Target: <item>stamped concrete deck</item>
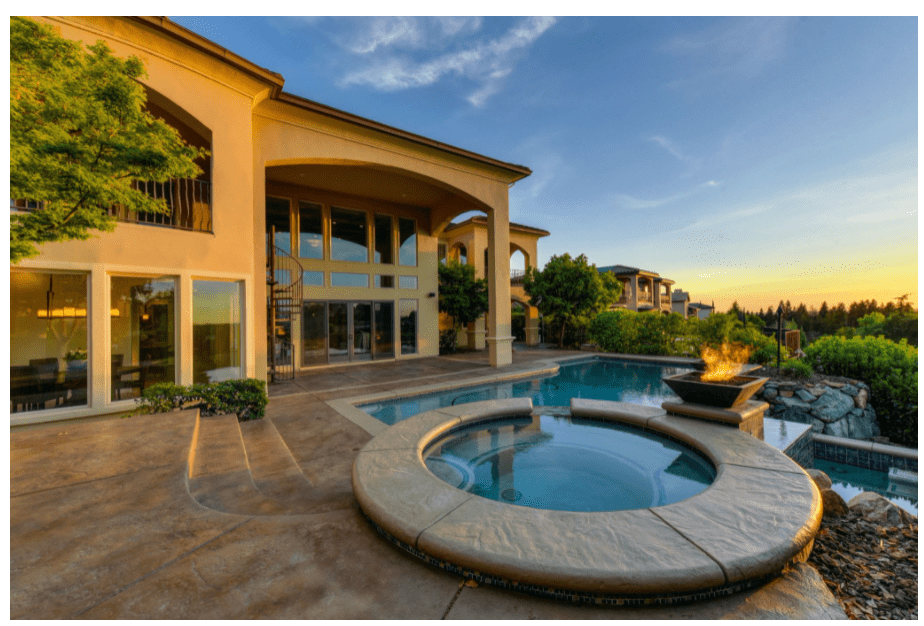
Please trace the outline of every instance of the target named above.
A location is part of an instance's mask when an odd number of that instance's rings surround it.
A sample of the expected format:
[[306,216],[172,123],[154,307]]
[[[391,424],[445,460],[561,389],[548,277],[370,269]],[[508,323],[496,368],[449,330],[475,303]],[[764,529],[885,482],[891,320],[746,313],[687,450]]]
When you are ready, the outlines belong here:
[[[11,429],[10,610],[11,618],[131,618],[174,619],[290,618],[493,619],[844,618],[843,612],[812,567],[801,565],[762,588],[712,602],[665,608],[612,608],[570,604],[482,586],[472,589],[459,577],[427,565],[392,546],[371,527],[358,509],[350,483],[350,467],[371,435],[332,409],[327,400],[410,387],[449,378],[461,380],[491,373],[482,355],[453,359],[431,359],[319,371],[272,389],[266,420],[238,425],[232,415],[197,420],[194,412],[44,425]],[[558,353],[519,351],[507,372],[529,368],[531,360],[554,358]]]

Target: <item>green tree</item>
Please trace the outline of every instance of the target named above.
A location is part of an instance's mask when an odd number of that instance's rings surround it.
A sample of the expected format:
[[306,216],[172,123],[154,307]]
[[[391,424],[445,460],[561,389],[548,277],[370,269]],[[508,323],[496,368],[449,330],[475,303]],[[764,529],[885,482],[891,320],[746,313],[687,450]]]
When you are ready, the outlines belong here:
[[439,311],[446,313],[453,319],[453,328],[446,341],[445,348],[452,353],[456,350],[456,338],[460,330],[487,312],[489,305],[487,282],[483,279],[475,279],[474,266],[460,263],[450,259],[446,264],[438,263],[439,293]]
[[530,297],[530,304],[537,307],[544,316],[553,317],[560,329],[558,347],[563,348],[566,327],[579,328],[589,324],[593,316],[605,310],[621,296],[623,284],[612,274],[608,272],[601,274],[593,264],[589,264],[584,254],[573,258],[566,253],[560,256],[553,256],[542,271],[528,267],[524,279],[524,289]]
[[40,202],[38,210],[11,214],[10,233],[11,262],[39,254],[35,244],[75,239],[86,240],[92,230],[111,232],[117,222],[107,209],[119,205],[130,211],[164,213],[169,211],[164,199],[154,199],[132,187],[133,180],[162,182],[172,178],[194,177],[202,172],[193,160],[209,155],[207,151],[187,146],[175,129],[145,111],[146,94],[138,79],[147,76],[142,61],[134,56],[121,60],[101,41],[85,49],[80,43],[63,38],[54,28],[25,18],[10,17],[10,197]]

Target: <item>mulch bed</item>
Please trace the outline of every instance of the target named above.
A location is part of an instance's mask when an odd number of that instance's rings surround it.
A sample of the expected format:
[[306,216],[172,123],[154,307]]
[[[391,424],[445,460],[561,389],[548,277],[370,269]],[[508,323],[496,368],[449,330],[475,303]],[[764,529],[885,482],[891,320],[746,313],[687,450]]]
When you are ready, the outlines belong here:
[[841,603],[850,619],[918,619],[918,592],[917,525],[897,527],[883,527],[868,521],[859,514],[852,512],[840,517],[824,518],[808,562],[820,572],[825,582]]

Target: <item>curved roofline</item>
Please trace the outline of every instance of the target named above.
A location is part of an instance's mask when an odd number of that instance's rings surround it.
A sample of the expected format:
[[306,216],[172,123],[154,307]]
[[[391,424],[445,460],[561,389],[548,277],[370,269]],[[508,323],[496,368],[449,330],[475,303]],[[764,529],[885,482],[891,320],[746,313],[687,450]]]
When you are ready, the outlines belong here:
[[[541,236],[550,236],[550,232],[539,228],[511,222],[509,222],[509,227],[511,231],[515,230]],[[459,223],[452,223],[443,230],[446,232],[463,227],[471,223],[487,224],[487,217],[477,215]]]
[[531,170],[527,167],[502,161],[444,143],[341,110],[289,93],[282,91],[285,80],[282,75],[262,67],[163,16],[130,16],[129,19],[140,23],[222,61],[247,74],[268,84],[271,89],[271,99],[379,132],[505,170],[515,175],[511,182],[515,182],[532,174]]

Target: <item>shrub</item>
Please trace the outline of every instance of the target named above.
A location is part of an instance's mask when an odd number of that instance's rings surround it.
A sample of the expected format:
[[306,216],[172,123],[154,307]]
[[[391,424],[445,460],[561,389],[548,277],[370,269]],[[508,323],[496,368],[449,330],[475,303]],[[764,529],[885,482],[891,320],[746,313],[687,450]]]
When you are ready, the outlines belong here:
[[826,335],[806,348],[808,360],[818,372],[860,379],[869,384],[871,395],[870,401],[876,411],[880,427],[884,435],[898,442],[917,447],[917,421],[918,373],[917,350],[903,341],[896,343],[880,337],[855,337],[850,339]]
[[781,363],[781,371],[786,375],[798,378],[808,379],[812,377],[814,373],[813,369],[809,363],[799,359],[791,359]]
[[683,355],[698,356],[699,348],[697,339],[689,337],[689,325],[679,314],[673,313],[667,316],[648,313],[639,313],[624,309],[617,309],[599,314],[590,324],[589,333],[590,337],[603,351],[632,354],[672,356]]
[[168,412],[189,408],[199,408],[202,416],[236,413],[240,422],[263,418],[268,401],[265,382],[257,379],[242,379],[210,383],[199,383],[187,387],[170,383],[159,383],[148,387],[136,401],[139,405],[130,415]]

